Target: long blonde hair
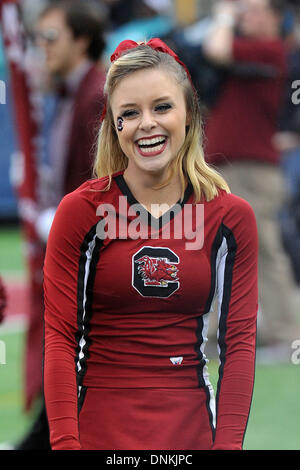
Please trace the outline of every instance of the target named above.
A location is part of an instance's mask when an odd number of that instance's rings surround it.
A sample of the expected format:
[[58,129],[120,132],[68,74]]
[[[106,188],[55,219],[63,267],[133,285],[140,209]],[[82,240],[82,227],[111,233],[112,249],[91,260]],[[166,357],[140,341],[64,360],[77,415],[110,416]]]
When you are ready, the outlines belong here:
[[94,174],[97,178],[108,176],[109,180],[106,190],[110,188],[113,173],[127,169],[128,160],[119,144],[111,109],[110,104],[110,99],[115,89],[122,79],[135,71],[152,68],[160,68],[173,74],[177,81],[182,85],[186,100],[187,112],[190,117],[190,123],[187,129],[185,141],[178,154],[171,164],[168,178],[160,187],[167,185],[175,173],[179,174],[182,187],[181,199],[183,199],[185,184],[188,177],[193,187],[195,196],[195,202],[199,202],[203,194],[207,202],[216,197],[220,188],[230,193],[228,185],[221,175],[205,162],[203,147],[203,135],[202,122],[199,104],[195,90],[184,68],[170,55],[153,49],[145,44],[142,44],[125,52],[111,64],[107,74],[104,90],[107,102],[106,114],[99,132],[94,170]]

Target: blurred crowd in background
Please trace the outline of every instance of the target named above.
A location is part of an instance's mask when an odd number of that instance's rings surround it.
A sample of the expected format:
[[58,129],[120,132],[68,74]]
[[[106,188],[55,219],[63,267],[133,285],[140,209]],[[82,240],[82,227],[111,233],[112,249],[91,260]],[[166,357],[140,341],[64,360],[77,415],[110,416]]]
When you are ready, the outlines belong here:
[[[200,0],[196,1],[164,0],[76,0],[72,1],[24,0],[19,3],[27,48],[22,61],[42,97],[40,138],[42,143],[38,168],[38,197],[35,215],[35,229],[40,241],[38,268],[41,272],[47,237],[56,208],[63,196],[90,177],[97,133],[104,101],[103,87],[110,56],[122,39],[141,41],[159,36],[176,52],[189,69],[203,109],[204,146],[207,160],[225,176],[233,192],[249,201],[256,213],[260,242],[260,299],[258,344],[276,358],[293,339],[300,339],[300,306],[297,302],[300,278],[300,8],[298,0]],[[0,168],[0,218],[3,222],[18,217],[15,189],[20,179],[20,158],[14,121],[13,91],[10,87],[9,69],[0,32],[0,77],[7,85],[7,106],[0,106],[1,151]],[[26,400],[28,409],[43,386],[39,367],[42,355],[42,273],[34,282],[28,334]],[[44,408],[37,425],[20,446],[48,447]]]

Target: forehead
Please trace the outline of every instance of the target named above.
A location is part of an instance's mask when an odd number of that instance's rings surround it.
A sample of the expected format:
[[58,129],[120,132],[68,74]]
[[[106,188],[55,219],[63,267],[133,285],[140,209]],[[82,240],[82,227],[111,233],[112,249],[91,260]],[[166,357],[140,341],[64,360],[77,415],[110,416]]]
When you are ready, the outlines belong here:
[[67,26],[64,12],[60,9],[54,9],[47,12],[39,18],[37,23],[37,27],[46,27],[60,29],[67,28]]
[[253,8],[260,9],[265,8],[269,6],[269,0],[242,0],[240,4],[248,8]]
[[136,71],[126,76],[119,81],[111,95],[110,101],[112,106],[117,104],[120,106],[127,102],[138,102],[158,99],[159,97],[168,95],[175,100],[180,100],[183,98],[184,94],[183,86],[176,80],[174,73],[171,73],[166,70],[158,68],[149,68]]

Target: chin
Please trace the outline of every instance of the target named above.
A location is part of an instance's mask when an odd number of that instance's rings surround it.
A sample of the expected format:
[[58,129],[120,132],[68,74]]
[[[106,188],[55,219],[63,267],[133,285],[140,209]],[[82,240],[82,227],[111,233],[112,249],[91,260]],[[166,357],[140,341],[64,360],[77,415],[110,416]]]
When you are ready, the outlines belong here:
[[147,174],[153,178],[160,182],[162,182],[167,179],[167,178],[169,175],[169,165],[165,165],[167,166],[159,166],[148,168],[144,170],[145,174]]
[[156,167],[152,166],[154,167],[143,168],[142,171],[144,171],[146,173],[154,175],[160,175],[164,174],[167,170],[167,168],[163,167]]
[[147,171],[161,172],[165,172],[169,165],[169,162],[162,161],[162,159],[158,157],[151,157],[154,159],[147,157],[146,163],[145,160],[141,166]]
[[251,38],[253,38],[257,37],[258,33],[257,34],[256,28],[249,26],[245,25],[241,27],[240,31],[242,35],[243,36]]
[[48,61],[47,66],[48,72],[53,75],[57,75],[58,71],[57,73],[57,68],[55,67],[53,63],[49,62]]

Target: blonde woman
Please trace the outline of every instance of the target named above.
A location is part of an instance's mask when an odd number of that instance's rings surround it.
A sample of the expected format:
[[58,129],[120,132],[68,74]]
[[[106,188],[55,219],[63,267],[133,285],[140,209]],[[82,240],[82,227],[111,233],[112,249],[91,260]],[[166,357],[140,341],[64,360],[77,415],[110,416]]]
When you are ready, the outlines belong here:
[[[205,163],[202,148],[201,118],[196,94],[186,67],[163,42],[156,38],[146,43],[122,42],[113,55],[105,86],[106,108],[103,114],[95,163],[96,178],[88,181],[64,198],[59,207],[50,233],[45,264],[45,346],[44,383],[52,449],[174,449],[241,449],[249,413],[254,379],[257,296],[257,234],[253,211],[245,201],[231,194],[225,180]],[[209,378],[204,350],[210,313],[215,294],[219,300],[218,342],[220,355],[219,381],[215,397]]]

